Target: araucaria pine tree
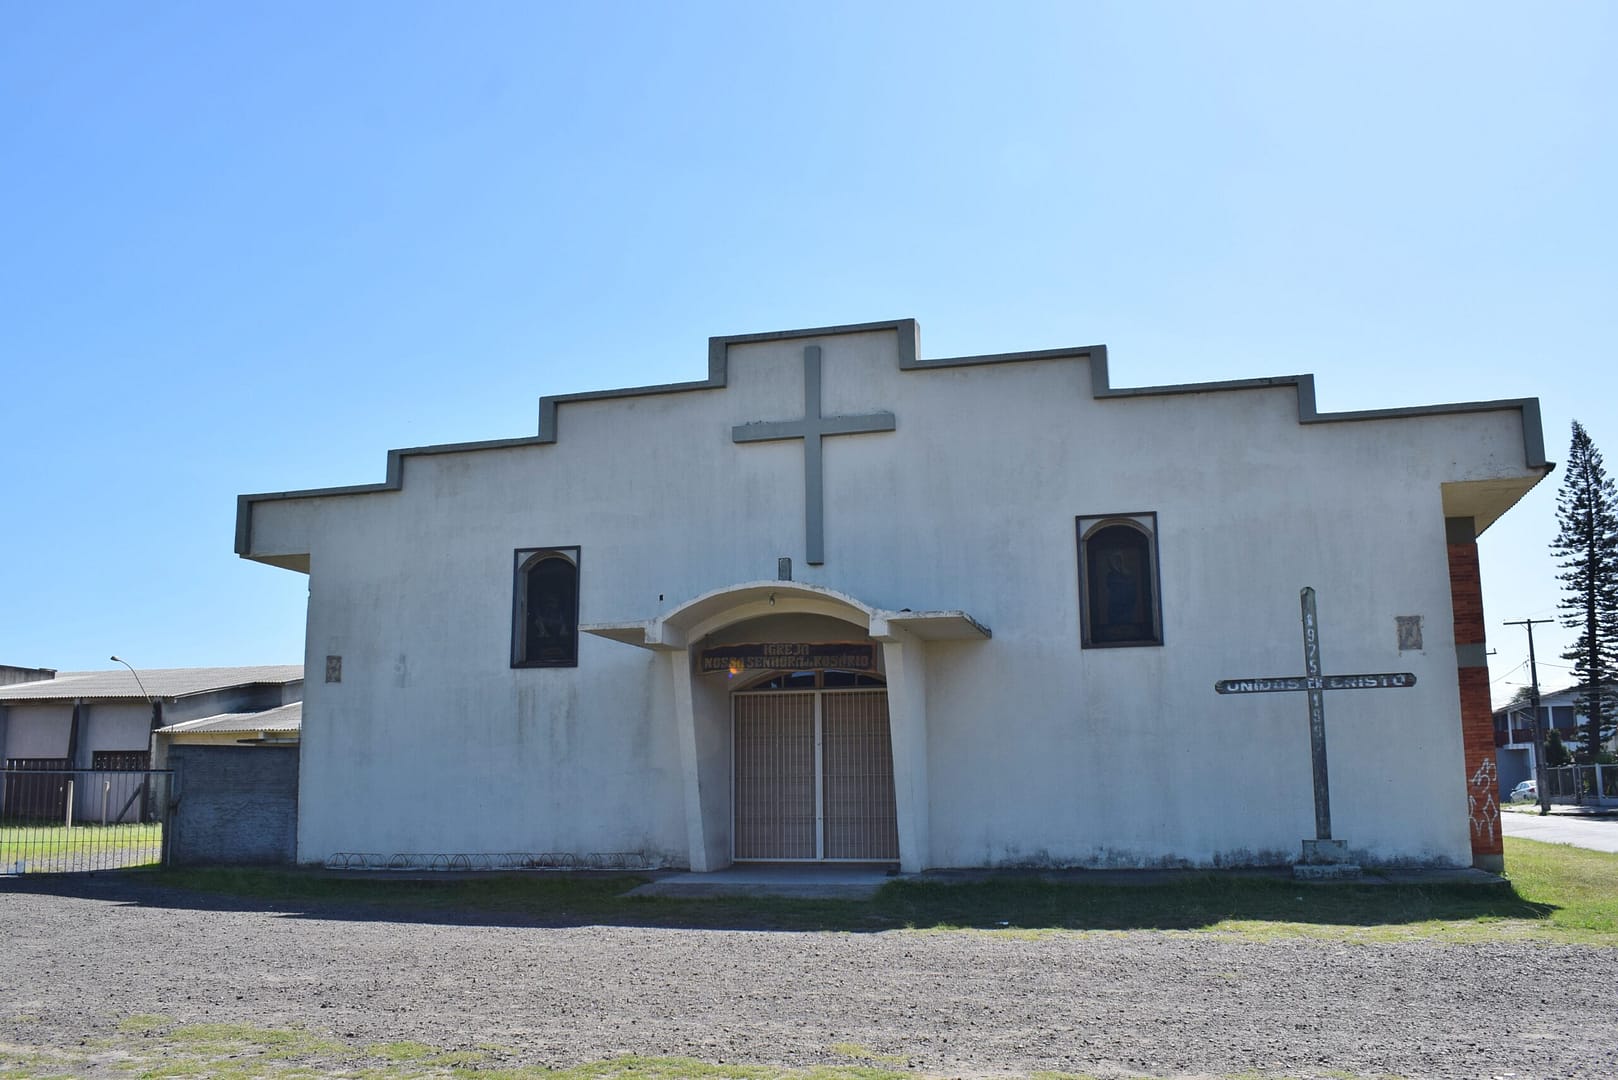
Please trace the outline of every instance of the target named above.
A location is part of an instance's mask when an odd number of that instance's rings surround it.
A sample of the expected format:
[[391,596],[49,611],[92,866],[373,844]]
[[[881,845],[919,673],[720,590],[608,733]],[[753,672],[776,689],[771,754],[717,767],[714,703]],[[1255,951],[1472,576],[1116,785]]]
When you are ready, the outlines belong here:
[[1588,720],[1579,757],[1587,762],[1597,760],[1603,738],[1610,735],[1618,718],[1618,598],[1618,494],[1606,474],[1601,456],[1580,423],[1572,422],[1572,441],[1557,502],[1559,532],[1550,549],[1559,561],[1564,592],[1560,605],[1564,625],[1580,632],[1575,644],[1562,658],[1572,660],[1580,687],[1575,706]]

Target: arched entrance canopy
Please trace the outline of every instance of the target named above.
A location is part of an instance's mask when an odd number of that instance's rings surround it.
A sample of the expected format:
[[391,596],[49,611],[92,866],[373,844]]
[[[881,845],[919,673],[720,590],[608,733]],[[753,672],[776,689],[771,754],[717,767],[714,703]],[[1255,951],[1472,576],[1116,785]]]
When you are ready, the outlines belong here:
[[729,697],[727,688],[700,681],[692,655],[706,635],[743,622],[787,613],[829,616],[862,629],[870,639],[881,644],[886,678],[901,869],[911,873],[926,868],[929,856],[927,780],[926,647],[933,640],[986,640],[991,631],[963,611],[917,611],[884,609],[824,586],[800,582],[767,580],[742,583],[706,592],[648,620],[585,624],[582,631],[667,655],[673,693],[671,718],[682,758],[690,867],[698,872],[722,868],[730,863],[733,808]]
[[908,633],[922,640],[989,639],[991,630],[961,610],[910,611],[879,608],[827,587],[802,582],[765,580],[743,583],[712,590],[650,619],[630,622],[585,624],[580,629],[598,636],[657,651],[685,650],[705,635],[733,624],[764,616],[782,614],[818,614],[834,617],[861,627],[877,642],[899,641]]

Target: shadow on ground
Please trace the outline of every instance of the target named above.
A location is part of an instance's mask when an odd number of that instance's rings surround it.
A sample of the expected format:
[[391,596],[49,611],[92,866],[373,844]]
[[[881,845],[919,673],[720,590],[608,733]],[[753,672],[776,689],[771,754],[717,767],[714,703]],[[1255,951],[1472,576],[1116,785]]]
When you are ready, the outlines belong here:
[[1547,920],[1557,907],[1524,899],[1509,885],[1301,885],[1279,877],[1210,873],[1139,885],[1093,884],[1014,876],[959,882],[895,880],[865,900],[762,897],[641,897],[624,895],[647,878],[628,874],[561,876],[507,875],[411,880],[343,877],[319,871],[268,869],[197,869],[12,878],[0,885],[0,891],[77,898],[163,909],[261,912],[296,918],[529,927],[604,925],[749,930],[819,930],[871,932],[911,926],[918,929],[972,927],[1000,930],[1197,930],[1230,920],[1342,927],[1394,926],[1440,920]]

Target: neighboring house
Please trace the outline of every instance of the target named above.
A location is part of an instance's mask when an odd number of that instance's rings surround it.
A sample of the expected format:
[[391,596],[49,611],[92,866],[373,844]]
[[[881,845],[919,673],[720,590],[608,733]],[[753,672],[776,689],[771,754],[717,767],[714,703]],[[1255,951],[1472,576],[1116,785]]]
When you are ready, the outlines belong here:
[[[1509,793],[1521,780],[1536,779],[1536,763],[1534,741],[1533,710],[1528,703],[1515,703],[1493,713],[1501,793]],[[1554,727],[1571,755],[1581,748],[1586,716],[1577,710],[1575,702],[1582,687],[1574,686],[1563,689],[1541,693],[1539,715],[1547,738]],[[1614,740],[1609,738],[1606,745],[1612,749]]]
[[236,548],[243,557],[309,575],[307,645],[296,858],[308,864],[359,851],[424,862],[494,852],[596,857],[634,851],[653,863],[710,871],[740,860],[876,860],[911,870],[957,866],[1240,866],[1294,861],[1317,827],[1299,590],[1313,587],[1319,614],[1308,631],[1334,681],[1324,693],[1333,833],[1362,864],[1502,865],[1476,538],[1548,473],[1534,399],[1318,413],[1311,375],[1149,388],[1114,387],[1103,346],[940,359],[923,358],[914,321],[712,338],[698,381],[541,399],[537,435],[392,451],[380,483],[240,497]]
[[[0,751],[7,769],[58,770],[139,770],[153,767],[154,732],[166,726],[204,718],[277,709],[301,699],[304,673],[301,665],[139,670],[139,680],[126,668],[84,672],[56,672],[49,669],[27,669],[42,677],[0,685]],[[0,797],[0,816],[10,816],[20,798],[38,796],[25,780],[8,784],[6,793]]]

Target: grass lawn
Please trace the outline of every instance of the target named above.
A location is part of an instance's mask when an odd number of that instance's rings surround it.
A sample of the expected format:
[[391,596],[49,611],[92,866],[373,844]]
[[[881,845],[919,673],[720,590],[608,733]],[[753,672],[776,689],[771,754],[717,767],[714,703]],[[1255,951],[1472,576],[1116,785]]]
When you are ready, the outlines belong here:
[[[517,1052],[493,1044],[457,1051],[412,1041],[373,1044],[318,1035],[301,1028],[268,1028],[222,1023],[180,1025],[161,1015],[137,1014],[122,1020],[114,1037],[89,1040],[74,1048],[32,1049],[0,1041],[0,1080],[65,1080],[90,1074],[158,1078],[197,1077],[212,1080],[314,1080],[323,1076],[361,1080],[715,1080],[913,1080],[918,1074],[904,1070],[904,1060],[871,1052],[855,1044],[837,1044],[828,1054],[841,1063],[806,1069],[711,1064],[683,1058],[619,1057],[562,1069],[519,1063]],[[1055,1074],[1040,1074],[1037,1080],[1055,1080]]]
[[371,878],[338,877],[316,871],[249,869],[162,870],[154,878],[170,886],[294,905],[364,904],[440,919],[458,912],[505,913],[524,921],[574,925],[590,923],[666,926],[861,931],[906,928],[931,931],[972,930],[1019,933],[1147,929],[1232,934],[1254,938],[1288,935],[1374,941],[1422,939],[1461,942],[1519,939],[1618,947],[1618,855],[1507,837],[1508,884],[1501,886],[1302,885],[1286,880],[1211,875],[1167,883],[1137,886],[1091,885],[1008,877],[969,884],[897,879],[869,900],[632,897],[625,894],[643,879],[634,876],[564,877],[541,874],[402,880],[380,873]]
[[0,868],[10,870],[20,862],[37,871],[132,867],[158,864],[161,855],[162,827],[159,823],[131,823],[105,826],[88,824],[83,825],[11,824],[0,826]]

